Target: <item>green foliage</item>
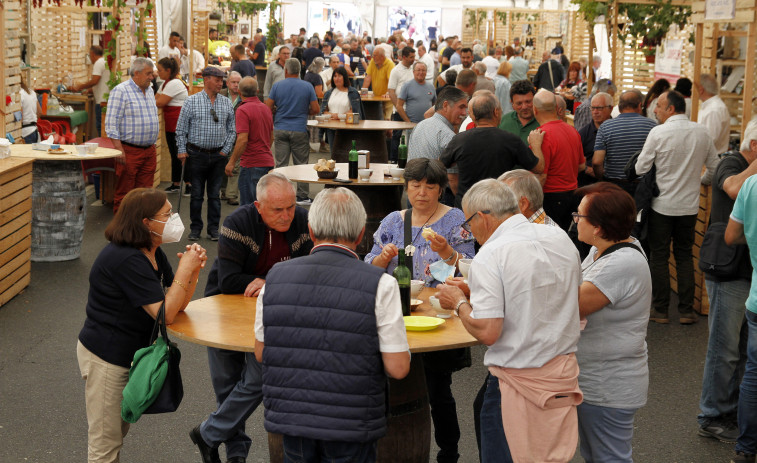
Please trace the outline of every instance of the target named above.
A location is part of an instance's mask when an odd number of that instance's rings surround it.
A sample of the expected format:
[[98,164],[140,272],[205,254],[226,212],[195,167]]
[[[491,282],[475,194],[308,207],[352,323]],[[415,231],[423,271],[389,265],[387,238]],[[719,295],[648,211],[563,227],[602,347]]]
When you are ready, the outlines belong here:
[[505,27],[507,24],[507,12],[499,11],[495,11],[495,16]]
[[478,31],[486,17],[486,11],[482,9],[468,9],[466,13],[468,17],[468,26],[472,28],[476,31]]
[[218,4],[219,7],[237,15],[238,16],[242,15],[251,17],[268,7],[267,2],[258,2],[242,0],[243,1],[219,1]]
[[276,47],[277,43],[278,34],[283,30],[283,24],[276,19],[275,14],[276,11],[279,7],[279,3],[275,1],[271,1],[269,5],[269,17],[268,30],[266,40],[266,48],[269,53]]

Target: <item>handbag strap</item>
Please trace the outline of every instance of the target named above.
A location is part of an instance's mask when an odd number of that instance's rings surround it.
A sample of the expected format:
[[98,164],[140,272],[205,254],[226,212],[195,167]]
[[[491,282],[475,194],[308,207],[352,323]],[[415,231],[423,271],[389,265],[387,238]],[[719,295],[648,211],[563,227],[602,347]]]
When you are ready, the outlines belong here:
[[631,243],[625,242],[621,242],[613,245],[607,248],[602,254],[598,260],[620,249],[625,248],[632,248],[640,253],[646,258],[643,253],[641,249],[637,246]]
[[161,302],[161,307],[156,317],[150,340],[150,345],[152,345],[157,339],[158,330],[161,335],[167,343],[169,343],[169,339],[167,335],[167,331],[165,317],[165,299]]
[[[404,221],[404,243],[406,248],[408,244],[412,244],[413,239],[412,234],[412,206],[406,210]],[[410,269],[412,274],[413,268],[413,257],[406,254],[405,259],[406,266]]]

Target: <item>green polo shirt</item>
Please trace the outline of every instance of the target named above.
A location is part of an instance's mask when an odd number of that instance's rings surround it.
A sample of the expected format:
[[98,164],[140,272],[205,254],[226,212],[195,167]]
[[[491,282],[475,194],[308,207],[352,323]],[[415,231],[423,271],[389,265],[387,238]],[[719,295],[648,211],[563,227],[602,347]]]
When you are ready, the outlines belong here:
[[534,117],[529,123],[524,126],[521,124],[516,111],[512,111],[502,116],[500,123],[498,127],[503,130],[519,136],[527,147],[529,145],[528,136],[531,131],[539,127],[539,124]]

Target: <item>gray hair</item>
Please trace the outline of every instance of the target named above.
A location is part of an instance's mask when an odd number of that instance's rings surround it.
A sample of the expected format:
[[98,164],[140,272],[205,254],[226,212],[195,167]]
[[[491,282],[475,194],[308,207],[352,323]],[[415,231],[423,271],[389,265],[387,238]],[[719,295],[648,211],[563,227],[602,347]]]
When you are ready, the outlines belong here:
[[500,108],[500,104],[498,99],[490,90],[480,90],[475,92],[469,104],[473,118],[477,121],[494,118],[496,109]]
[[259,179],[256,188],[256,195],[257,201],[262,202],[267,199],[267,193],[269,188],[275,185],[284,187],[288,187],[291,192],[292,196],[296,196],[296,190],[294,184],[284,175],[280,173],[271,171]]
[[308,223],[315,239],[336,242],[341,241],[356,242],[366,223],[366,214],[363,204],[355,193],[343,187],[327,188],[318,193],[310,207],[308,218]]
[[483,47],[480,43],[476,43],[475,39],[474,42],[474,44],[472,48],[473,54],[476,55],[481,55],[483,52]]
[[617,88],[610,79],[599,79],[596,83],[592,88],[591,96],[592,96],[599,92],[611,93],[614,94],[617,92]]
[[487,71],[487,65],[480,61],[473,63],[473,68],[475,72],[479,75],[484,75]]
[[249,76],[242,79],[239,84],[239,91],[241,95],[245,98],[249,98],[257,96],[258,86],[257,79]]
[[601,97],[604,101],[604,105],[607,106],[613,106],[613,98],[610,94],[603,92],[597,92],[591,99],[592,103],[596,101],[598,104],[599,100],[595,100],[597,97]]
[[719,87],[716,79],[713,75],[709,74],[700,75],[699,83],[704,89],[708,94],[715,95],[719,95]]
[[317,74],[321,72],[323,69],[325,65],[325,59],[321,57],[316,57],[311,64],[307,69],[309,72]]
[[319,42],[318,38],[314,37],[312,37],[309,42],[311,46],[316,47],[318,46]]
[[435,111],[439,111],[443,109],[444,102],[448,102],[448,106],[452,106],[461,100],[468,100],[468,95],[464,92],[458,88],[449,86],[450,87],[444,87],[439,93],[435,107]]
[[415,61],[412,66],[412,70],[415,71],[417,66],[420,65],[421,65],[427,68],[427,64],[421,61]]
[[493,179],[486,179],[478,182],[471,187],[465,194],[462,200],[462,204],[463,208],[470,212],[475,212],[488,210],[490,215],[498,219],[501,219],[508,215],[520,213],[516,196],[512,189],[503,183]]
[[239,77],[241,81],[242,75],[237,71],[231,71],[228,76],[228,78],[227,80],[233,77]]
[[535,174],[523,169],[515,169],[502,174],[497,180],[503,182],[510,187],[517,198],[524,197],[529,201],[531,209],[535,211],[543,207],[543,200],[544,196],[542,187]]
[[139,57],[134,60],[129,70],[129,77],[133,77],[136,72],[140,72],[144,70],[144,68],[148,67],[152,70],[154,66],[153,63],[149,58],[143,57]]
[[742,142],[740,147],[741,151],[750,151],[750,141],[757,141],[757,124],[750,123],[747,127],[744,134]]
[[300,61],[296,58],[288,58],[285,63],[285,70],[287,74],[292,75],[299,75],[301,68]]
[[374,49],[373,56],[379,55],[384,56],[386,55],[386,54],[383,48],[379,47],[377,47]]

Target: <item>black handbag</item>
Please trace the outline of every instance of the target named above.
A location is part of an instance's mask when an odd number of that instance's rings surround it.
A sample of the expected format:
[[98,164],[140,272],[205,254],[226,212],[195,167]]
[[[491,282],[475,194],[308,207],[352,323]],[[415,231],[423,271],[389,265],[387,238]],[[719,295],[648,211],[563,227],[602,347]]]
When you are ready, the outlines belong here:
[[727,223],[723,222],[709,224],[700,249],[699,264],[699,269],[708,275],[718,278],[738,277],[743,257],[748,250],[747,245],[738,245],[730,246],[725,243],[724,237]]
[[165,381],[161,390],[154,402],[142,413],[146,414],[153,414],[173,412],[177,410],[183,398],[184,393],[183,386],[179,364],[181,359],[181,355],[180,351],[175,343],[170,341],[167,335],[167,331],[165,319],[165,301],[157,315],[151,338],[151,345],[157,338],[158,330],[165,341],[168,348],[169,361],[168,362],[168,372]]

